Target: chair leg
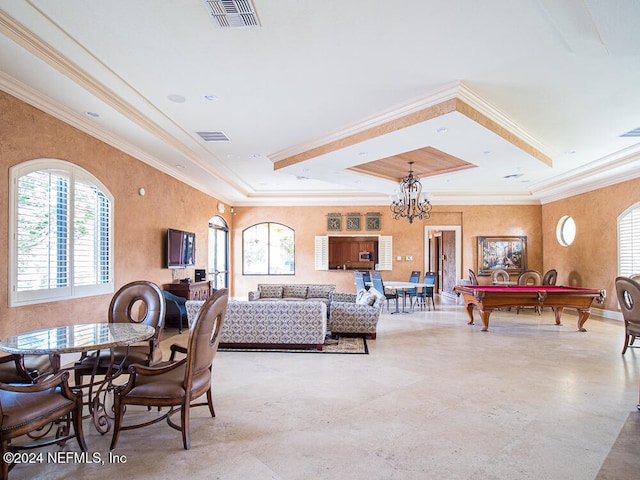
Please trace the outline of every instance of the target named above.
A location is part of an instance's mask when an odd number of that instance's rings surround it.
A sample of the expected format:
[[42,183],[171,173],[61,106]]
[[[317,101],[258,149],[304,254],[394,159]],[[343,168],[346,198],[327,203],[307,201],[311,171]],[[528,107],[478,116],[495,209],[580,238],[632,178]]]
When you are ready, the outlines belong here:
[[5,460],[6,456],[4,455],[9,451],[8,446],[9,442],[7,441],[3,441],[0,448],[2,455],[1,460],[0,458],[1,466],[1,477],[3,480],[8,479],[8,475],[10,466]]
[[216,417],[215,412],[213,404],[212,393],[212,391],[211,386],[207,392],[207,399],[209,410],[211,414],[212,417]]
[[625,354],[625,353],[627,349],[630,344],[629,341],[631,336],[627,334],[625,334],[625,340],[623,348],[621,354]]
[[111,450],[115,449],[119,436],[121,428],[124,413],[124,409],[119,396],[117,393],[114,393],[114,429],[110,449]]
[[84,436],[82,425],[83,396],[82,390],[77,392],[78,401],[77,399],[77,405],[75,410],[72,414],[72,419],[75,436],[81,451],[87,452],[88,450]]
[[189,425],[189,419],[190,401],[185,401],[181,409],[181,413],[183,445],[185,450],[190,450]]

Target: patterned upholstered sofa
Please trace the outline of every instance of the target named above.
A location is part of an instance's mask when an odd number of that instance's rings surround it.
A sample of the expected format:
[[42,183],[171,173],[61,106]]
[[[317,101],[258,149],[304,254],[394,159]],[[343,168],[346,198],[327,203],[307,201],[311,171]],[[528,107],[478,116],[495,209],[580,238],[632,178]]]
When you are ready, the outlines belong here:
[[384,295],[372,288],[368,291],[362,290],[357,294],[333,292],[330,308],[330,329],[332,337],[336,337],[340,334],[364,334],[369,335],[372,339],[376,339],[377,325],[385,299]]
[[[325,303],[320,301],[247,301],[229,300],[220,341],[220,347],[243,347],[276,348],[280,347],[313,348],[321,350],[327,333],[327,307]],[[186,306],[189,325],[195,320],[204,301],[187,301]]]
[[248,301],[254,301],[258,300],[265,301],[322,301],[327,307],[327,314],[329,309],[331,295],[336,289],[336,284],[258,284],[257,290],[248,292]]

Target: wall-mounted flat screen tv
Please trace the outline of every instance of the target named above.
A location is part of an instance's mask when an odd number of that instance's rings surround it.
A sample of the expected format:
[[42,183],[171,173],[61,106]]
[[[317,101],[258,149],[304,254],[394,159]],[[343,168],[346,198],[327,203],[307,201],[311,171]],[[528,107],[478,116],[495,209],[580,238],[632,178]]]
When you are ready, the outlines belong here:
[[166,261],[168,268],[182,268],[195,266],[195,233],[169,228],[167,231],[167,246],[166,250],[167,254]]

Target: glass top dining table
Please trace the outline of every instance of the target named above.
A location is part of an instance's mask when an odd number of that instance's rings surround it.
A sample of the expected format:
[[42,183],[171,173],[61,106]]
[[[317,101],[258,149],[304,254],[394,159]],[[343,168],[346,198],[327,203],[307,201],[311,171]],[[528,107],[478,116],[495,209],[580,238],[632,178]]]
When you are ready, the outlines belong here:
[[58,355],[67,353],[84,352],[128,345],[150,339],[154,334],[154,328],[143,324],[121,323],[91,323],[54,327],[22,333],[0,340],[0,350],[10,353],[28,355],[54,354]]

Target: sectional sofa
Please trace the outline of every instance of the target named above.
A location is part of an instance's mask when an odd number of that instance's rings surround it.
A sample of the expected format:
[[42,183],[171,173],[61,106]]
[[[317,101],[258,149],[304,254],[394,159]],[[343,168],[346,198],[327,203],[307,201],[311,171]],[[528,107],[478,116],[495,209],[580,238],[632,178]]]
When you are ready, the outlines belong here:
[[248,301],[322,301],[327,307],[327,313],[329,310],[331,295],[336,289],[336,284],[258,284],[256,291],[250,291],[248,294]]
[[[321,351],[327,334],[327,307],[324,302],[303,300],[299,301],[288,300],[250,301],[231,300],[228,304],[219,346],[226,348],[315,348]],[[197,316],[203,301],[186,301],[187,316],[190,326]]]

